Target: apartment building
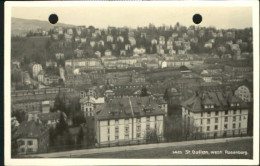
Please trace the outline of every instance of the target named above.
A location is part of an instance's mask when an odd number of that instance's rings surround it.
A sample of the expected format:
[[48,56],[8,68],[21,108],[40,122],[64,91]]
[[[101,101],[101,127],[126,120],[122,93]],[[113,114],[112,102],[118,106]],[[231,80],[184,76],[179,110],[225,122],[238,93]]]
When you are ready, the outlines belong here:
[[224,93],[220,91],[202,91],[197,93],[182,104],[182,114],[184,129],[190,133],[195,132],[199,132],[207,135],[208,136],[215,137],[230,136],[234,135],[247,134],[248,114],[248,105],[240,99],[238,97],[234,96],[232,92],[228,93],[228,92]]
[[113,144],[118,145],[123,144],[130,141],[133,142],[145,140],[151,132],[155,132],[158,137],[163,138],[163,127],[164,117],[167,113],[167,103],[156,100],[151,97],[128,97],[124,98],[115,98],[97,107],[96,112],[95,120],[96,136],[97,141],[99,145]]

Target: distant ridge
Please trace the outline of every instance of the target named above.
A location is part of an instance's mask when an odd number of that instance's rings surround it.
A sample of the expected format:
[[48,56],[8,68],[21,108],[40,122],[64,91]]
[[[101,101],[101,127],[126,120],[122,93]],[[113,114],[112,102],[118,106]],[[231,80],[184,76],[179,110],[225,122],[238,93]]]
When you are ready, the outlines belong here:
[[30,31],[34,31],[38,29],[47,30],[48,30],[57,26],[68,27],[73,27],[74,25],[60,23],[54,24],[52,24],[47,21],[43,21],[32,19],[26,19],[16,18],[12,17],[11,20],[11,35],[14,36],[23,36]]

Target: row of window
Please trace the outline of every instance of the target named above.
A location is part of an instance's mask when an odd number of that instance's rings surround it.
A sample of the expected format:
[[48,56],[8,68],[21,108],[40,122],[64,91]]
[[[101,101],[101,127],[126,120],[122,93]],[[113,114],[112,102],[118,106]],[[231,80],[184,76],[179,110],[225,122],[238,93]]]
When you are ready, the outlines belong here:
[[[211,116],[211,112],[209,112],[211,111],[207,112],[207,117],[210,117]],[[219,111],[215,111],[215,116],[219,116]],[[237,110],[233,110],[233,113],[234,115],[237,114],[238,111]],[[224,114],[227,115],[229,114],[229,111],[227,110],[226,109]],[[239,110],[239,113],[242,114],[242,110]],[[203,117],[203,112],[201,112],[201,117]]]
[[[236,124],[234,122],[232,125],[233,130],[234,129],[236,128]],[[228,124],[224,124],[224,129],[228,129]],[[216,130],[218,130],[218,125],[215,125],[214,128]],[[210,131],[210,126],[207,126],[207,131]],[[241,128],[241,124],[240,122],[238,128]],[[202,132],[202,128],[201,126],[201,130]]]
[[[237,121],[237,116],[234,116],[233,117],[233,121],[232,119],[233,122]],[[215,118],[215,123],[218,123],[219,122],[219,118]],[[210,124],[211,123],[211,119],[207,119],[207,124]],[[228,122],[228,117],[225,117],[224,120],[224,122]],[[239,121],[243,120],[242,119],[242,117],[240,116],[238,116],[239,117]],[[201,119],[201,126],[203,123],[203,119]]]
[[[139,124],[141,123],[141,118],[136,118],[136,123]],[[125,124],[129,124],[129,119],[125,119],[124,122]],[[150,122],[150,117],[146,117],[146,122]],[[118,120],[115,120],[115,125],[118,125]],[[107,122],[109,123],[106,125],[110,126],[110,122],[109,119]],[[155,115],[155,121],[157,119]],[[91,112],[91,109],[90,110]]]
[[[24,140],[20,140],[19,143],[19,145],[25,145],[25,141]],[[31,140],[27,141],[27,145],[33,145],[33,141],[29,141]]]

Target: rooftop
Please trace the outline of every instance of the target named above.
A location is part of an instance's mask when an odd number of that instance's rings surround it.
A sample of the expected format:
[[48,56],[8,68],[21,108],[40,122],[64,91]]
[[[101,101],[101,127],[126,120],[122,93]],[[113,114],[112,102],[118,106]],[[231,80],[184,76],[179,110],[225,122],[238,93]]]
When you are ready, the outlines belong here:
[[166,113],[160,108],[159,102],[161,101],[157,101],[151,97],[128,97],[126,98],[120,98],[112,99],[108,102],[98,107],[97,108],[97,114],[96,118],[100,120],[111,119],[129,118],[134,117],[148,116],[157,115],[162,115]]

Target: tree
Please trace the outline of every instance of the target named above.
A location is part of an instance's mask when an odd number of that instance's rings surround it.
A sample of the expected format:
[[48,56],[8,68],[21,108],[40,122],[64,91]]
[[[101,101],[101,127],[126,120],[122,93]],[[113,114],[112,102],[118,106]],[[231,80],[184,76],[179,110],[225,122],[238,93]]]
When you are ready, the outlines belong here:
[[148,96],[147,90],[145,86],[141,89],[141,94],[140,95],[141,97]]
[[151,129],[147,131],[146,132],[144,137],[146,141],[146,143],[158,143],[159,141],[159,134],[157,130],[155,129]]
[[61,112],[59,122],[58,124],[57,122],[56,129],[57,134],[61,136],[68,132],[68,126],[65,120],[65,118],[63,112]]
[[165,89],[164,97],[163,97],[166,102],[169,102],[170,98],[170,95],[168,91],[168,88]]
[[77,138],[77,143],[78,145],[82,144],[84,136],[83,129],[84,128],[80,127],[79,132]]
[[26,120],[26,114],[24,110],[14,110],[16,111],[12,111],[11,114],[12,117],[16,117],[16,120],[20,123]]

